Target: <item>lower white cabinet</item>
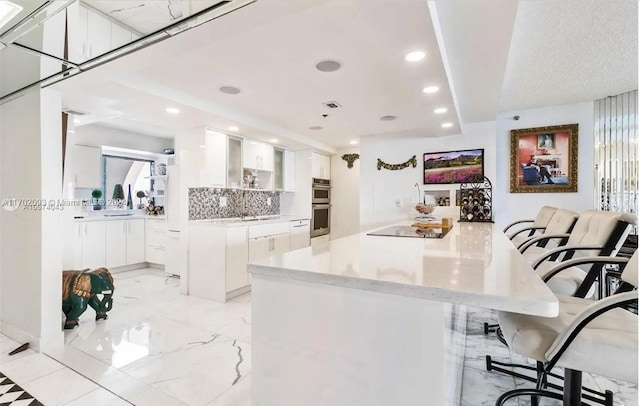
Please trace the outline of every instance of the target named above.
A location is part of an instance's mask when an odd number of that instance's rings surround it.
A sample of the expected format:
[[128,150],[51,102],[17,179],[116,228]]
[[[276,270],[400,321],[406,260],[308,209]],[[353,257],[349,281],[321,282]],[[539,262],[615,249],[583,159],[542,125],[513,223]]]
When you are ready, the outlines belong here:
[[76,223],[80,244],[80,255],[75,256],[79,259],[79,268],[94,268],[106,266],[106,229],[104,221],[92,221],[88,222],[80,222]]
[[123,266],[127,264],[127,241],[126,237],[127,225],[127,220],[114,220],[112,221],[105,221],[106,235],[106,267],[111,268]]
[[165,265],[166,261],[166,244],[167,234],[166,221],[162,219],[149,218],[144,220],[144,228],[143,232],[144,236],[144,246],[142,247],[144,260],[150,264]]
[[307,219],[303,220],[296,220],[290,222],[290,250],[294,250],[310,246],[310,221]]
[[[145,254],[144,250],[145,246],[144,239],[144,219],[128,219],[126,220],[113,220],[105,221],[106,243],[105,247],[106,255],[106,267],[111,268],[141,263],[145,262]],[[95,224],[100,222],[91,222]]]
[[145,219],[131,219],[126,221],[127,225],[126,240],[126,264],[133,264],[145,262]]
[[189,265],[188,294],[223,302],[235,296],[249,291],[247,269],[248,251],[248,226],[229,227],[203,222],[189,225]]
[[122,220],[107,220],[79,221],[75,223],[77,236],[74,242],[76,247],[74,251],[74,268],[78,269],[103,267],[114,268],[141,263],[145,263],[144,219],[124,219]]

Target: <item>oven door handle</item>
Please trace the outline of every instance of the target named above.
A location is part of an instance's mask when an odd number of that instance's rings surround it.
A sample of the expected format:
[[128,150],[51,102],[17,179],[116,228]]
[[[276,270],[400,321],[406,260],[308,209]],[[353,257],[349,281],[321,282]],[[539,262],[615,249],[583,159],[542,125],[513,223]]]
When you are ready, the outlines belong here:
[[322,209],[329,208],[333,205],[329,204],[312,204],[312,208],[315,209]]

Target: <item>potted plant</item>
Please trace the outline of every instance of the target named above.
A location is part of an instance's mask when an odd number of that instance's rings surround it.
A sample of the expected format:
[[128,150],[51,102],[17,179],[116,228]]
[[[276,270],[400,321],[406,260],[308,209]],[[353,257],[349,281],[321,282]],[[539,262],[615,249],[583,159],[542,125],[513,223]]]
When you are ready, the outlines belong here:
[[140,203],[138,207],[139,209],[143,209],[144,207],[144,203],[143,205],[142,200],[145,196],[146,198],[146,193],[143,191],[138,191],[136,194],[140,201]]
[[91,195],[94,201],[93,206],[93,210],[101,210],[102,206],[100,202],[100,198],[102,197],[102,191],[99,189],[94,189],[91,193]]

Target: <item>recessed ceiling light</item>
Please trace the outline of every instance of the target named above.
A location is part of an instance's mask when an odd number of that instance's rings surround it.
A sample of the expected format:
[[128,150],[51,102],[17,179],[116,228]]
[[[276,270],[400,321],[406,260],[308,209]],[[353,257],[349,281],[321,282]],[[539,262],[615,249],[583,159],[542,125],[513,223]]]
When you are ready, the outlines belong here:
[[438,108],[434,109],[434,113],[439,114],[443,114],[447,112],[448,111],[447,108],[441,107],[443,108]]
[[167,107],[165,111],[170,114],[176,114],[180,113],[180,110],[176,108],[172,107]]
[[452,127],[453,125],[454,124],[450,122],[446,122],[441,124],[441,127],[446,128]]
[[429,86],[424,88],[423,87],[423,92],[426,93],[434,93],[438,91],[439,89],[439,87],[437,86]]
[[0,27],[1,27],[8,23],[12,19],[21,11],[23,10],[23,7],[13,3],[9,1],[0,1]]
[[357,145],[358,143],[358,141],[357,140],[354,140],[350,141],[350,144],[353,145]]
[[396,119],[397,119],[397,117],[392,115],[390,115],[386,116],[380,117],[380,120],[385,121],[392,121]]
[[75,130],[68,130],[68,133],[75,133]]
[[75,124],[79,124],[81,122],[80,119],[76,118],[75,117],[73,121]]
[[231,86],[223,86],[219,88],[219,91],[226,94],[237,94],[241,92],[241,91],[239,88]]
[[335,60],[323,60],[325,61],[318,62],[316,65],[316,69],[322,72],[332,72],[336,71],[340,69],[342,65],[341,63]]
[[325,127],[319,126],[312,126],[308,128],[311,130],[321,130]]
[[426,55],[426,53],[422,51],[414,51],[409,53],[405,56],[405,60],[412,62],[414,61],[418,61],[424,59]]
[[273,138],[269,140],[271,143],[277,143],[280,141],[276,138]]
[[240,129],[236,126],[232,126],[228,127],[229,132],[230,131],[234,131],[234,132],[239,130]]

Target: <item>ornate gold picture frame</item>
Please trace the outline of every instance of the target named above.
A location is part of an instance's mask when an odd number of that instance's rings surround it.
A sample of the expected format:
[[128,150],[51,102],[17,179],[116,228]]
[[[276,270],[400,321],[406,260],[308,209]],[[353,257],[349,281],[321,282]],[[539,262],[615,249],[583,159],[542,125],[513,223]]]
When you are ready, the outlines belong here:
[[578,152],[578,124],[568,124],[563,125],[510,130],[510,193],[540,193],[577,192],[578,176],[577,166]]

